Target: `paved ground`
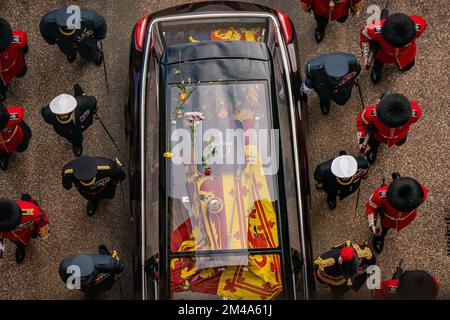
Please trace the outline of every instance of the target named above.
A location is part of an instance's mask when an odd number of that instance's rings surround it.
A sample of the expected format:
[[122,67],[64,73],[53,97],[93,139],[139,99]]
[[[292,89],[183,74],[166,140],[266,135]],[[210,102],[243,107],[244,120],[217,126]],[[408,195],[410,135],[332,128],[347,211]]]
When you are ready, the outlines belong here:
[[[109,35],[104,43],[111,86],[111,95],[106,94],[102,69],[78,62],[70,66],[57,48],[48,46],[40,36],[38,27],[41,16],[49,10],[71,2],[67,1],[29,1],[0,0],[0,15],[8,19],[16,29],[21,28],[27,31],[30,39],[30,52],[27,58],[29,69],[27,77],[13,83],[7,104],[23,104],[27,111],[26,117],[34,133],[29,149],[25,154],[14,156],[9,172],[2,173],[1,196],[15,198],[26,191],[37,197],[48,212],[51,223],[51,235],[46,241],[34,240],[28,250],[24,264],[19,266],[14,263],[14,246],[8,244],[5,264],[0,269],[0,299],[82,299],[80,293],[68,291],[58,277],[57,267],[62,258],[81,253],[95,252],[99,244],[104,243],[118,250],[126,264],[130,265],[130,238],[129,217],[122,202],[121,191],[114,200],[102,206],[96,217],[88,218],[85,213],[85,203],[74,189],[68,192],[61,187],[60,170],[64,164],[72,159],[70,145],[54,134],[41,118],[40,111],[57,93],[69,92],[75,82],[80,83],[88,93],[96,96],[100,104],[100,113],[116,138],[124,147],[122,109],[126,99],[128,54],[130,31],[134,22],[145,13],[188,1],[93,1],[72,1],[81,5],[95,9],[107,18]],[[449,142],[443,138],[448,131],[449,112],[446,103],[449,85],[449,61],[444,45],[450,40],[447,32],[449,17],[440,4],[422,0],[393,1],[390,10],[424,15],[428,22],[428,29],[418,42],[419,55],[415,67],[406,74],[393,73],[377,86],[370,85],[367,72],[361,78],[366,106],[373,104],[382,92],[400,92],[417,101],[424,109],[423,118],[413,129],[404,147],[391,149],[381,148],[378,162],[371,168],[370,177],[362,186],[360,205],[356,219],[354,215],[355,196],[348,198],[333,212],[328,209],[324,196],[312,190],[312,211],[313,245],[315,255],[347,239],[363,242],[369,238],[364,213],[364,204],[383,176],[388,178],[394,170],[412,176],[425,184],[429,190],[429,197],[413,224],[399,234],[392,233],[388,236],[385,250],[378,260],[385,277],[389,277],[400,259],[405,258],[405,267],[425,269],[433,273],[442,284],[441,298],[450,298],[449,260],[446,254],[444,215],[449,212],[448,156]],[[333,106],[330,114],[326,117],[319,112],[318,100],[313,93],[309,106],[309,135],[310,169],[311,175],[317,164],[336,155],[342,148],[356,153],[355,117],[361,106],[356,92],[344,108]],[[295,23],[299,38],[303,64],[319,53],[341,50],[359,55],[357,30],[365,23],[367,15],[349,19],[346,25],[330,24],[324,42],[317,46],[313,39],[314,21],[312,16],[301,11],[297,0],[279,1],[254,1],[276,7],[290,14]],[[85,154],[113,157],[119,156],[97,123],[85,136]],[[105,294],[104,298],[121,298],[117,286],[112,292]],[[130,285],[124,285],[125,298],[132,298]],[[129,269],[125,271],[124,282],[132,283]],[[370,3],[382,5],[382,1],[365,1],[364,10]],[[319,297],[328,298],[327,291],[319,290]],[[369,292],[362,292],[356,297],[369,298]]]

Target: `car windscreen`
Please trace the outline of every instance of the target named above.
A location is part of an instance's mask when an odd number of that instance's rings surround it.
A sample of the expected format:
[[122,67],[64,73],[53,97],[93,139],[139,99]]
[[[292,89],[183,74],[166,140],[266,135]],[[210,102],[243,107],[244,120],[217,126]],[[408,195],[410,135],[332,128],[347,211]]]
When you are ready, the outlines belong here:
[[[184,287],[195,278],[214,274],[212,285],[218,285],[214,294],[226,297],[219,288],[220,281],[224,282],[236,272],[246,272],[250,287],[255,281],[261,284],[261,291],[269,282],[271,294],[267,293],[269,297],[277,296],[281,291],[281,285],[279,256],[272,253],[280,249],[280,214],[279,205],[277,131],[274,127],[273,112],[271,107],[268,82],[264,80],[252,81],[234,81],[194,82],[186,80],[168,85],[166,97],[165,134],[165,187],[167,202],[169,234],[168,241],[172,292],[177,292],[172,285]],[[253,298],[244,292],[240,298]],[[186,259],[185,253],[191,253],[192,257]],[[263,271],[263,266],[267,266],[267,270]]]
[[191,19],[172,21],[167,21],[159,23],[157,27],[160,36],[159,37],[162,43],[163,50],[168,47],[173,45],[189,43],[196,43],[206,41],[236,41],[259,42],[267,42],[269,38],[268,35],[270,25],[267,18],[241,17],[231,17],[216,18],[200,17],[195,19]]

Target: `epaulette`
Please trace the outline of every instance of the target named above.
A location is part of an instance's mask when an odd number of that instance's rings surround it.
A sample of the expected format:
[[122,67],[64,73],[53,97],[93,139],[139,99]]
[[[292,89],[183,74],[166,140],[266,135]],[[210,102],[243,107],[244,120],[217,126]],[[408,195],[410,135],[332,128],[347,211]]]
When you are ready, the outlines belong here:
[[371,250],[367,245],[366,248],[362,249],[359,245],[355,244],[353,244],[353,248],[356,250],[358,258],[364,258],[369,260],[372,259],[373,254]]
[[104,166],[97,166],[97,170],[102,171],[110,170],[111,168],[111,167],[106,165]]
[[313,262],[317,265],[322,268],[324,268],[332,266],[335,264],[336,260],[333,258],[321,259],[323,258],[319,257]]
[[21,211],[22,215],[27,216],[33,216],[34,214],[34,209],[22,209]]
[[72,174],[73,173],[73,169],[66,169],[66,171],[65,169],[63,173],[66,174]]

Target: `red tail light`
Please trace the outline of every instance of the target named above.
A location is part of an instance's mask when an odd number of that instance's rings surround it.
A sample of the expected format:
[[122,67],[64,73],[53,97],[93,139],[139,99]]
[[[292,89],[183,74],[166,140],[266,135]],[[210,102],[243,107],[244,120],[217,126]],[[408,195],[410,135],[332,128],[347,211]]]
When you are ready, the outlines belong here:
[[149,15],[142,18],[136,23],[135,32],[135,45],[138,50],[142,51],[144,46],[146,30],[148,22],[150,18],[150,16]]
[[273,9],[276,11],[281,27],[285,42],[288,44],[292,42],[293,40],[293,33],[291,20],[287,14],[276,9]]

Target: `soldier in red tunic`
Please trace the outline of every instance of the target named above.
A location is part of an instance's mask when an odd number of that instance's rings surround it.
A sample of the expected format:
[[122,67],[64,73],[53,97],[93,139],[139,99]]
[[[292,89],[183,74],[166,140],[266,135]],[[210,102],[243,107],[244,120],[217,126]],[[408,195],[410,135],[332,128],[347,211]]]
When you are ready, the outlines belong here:
[[315,30],[315,39],[317,43],[321,42],[324,36],[326,27],[329,21],[333,21],[337,20],[338,22],[343,23],[347,20],[349,12],[350,10],[354,15],[358,15],[360,11],[362,0],[300,0],[302,8],[305,12],[309,12],[313,10],[315,19],[317,23],[317,26]]
[[369,56],[371,51],[374,53],[373,66],[371,73],[371,80],[376,85],[381,79],[381,72],[384,64],[396,64],[401,71],[408,71],[414,66],[416,53],[416,40],[424,31],[426,27],[426,23],[423,17],[419,16],[411,16],[401,13],[397,13],[380,20],[362,28],[360,35],[360,43],[366,66],[370,65]]
[[[369,107],[360,112],[357,117],[357,121],[358,141],[360,150],[367,154],[367,159],[371,165],[375,162],[380,143],[383,143],[390,147],[394,145],[400,146],[406,142],[407,137],[411,125],[419,120],[423,111],[415,101],[409,101],[403,94],[394,93],[383,95],[381,99],[377,105]],[[365,143],[367,135],[370,135],[368,143]]]
[[28,147],[29,142],[31,138],[31,130],[28,125],[24,121],[24,111],[22,106],[17,106],[5,107],[0,102],[0,169],[5,170],[7,169],[9,162],[9,156],[15,151],[20,152],[24,152]]
[[25,61],[25,55],[28,51],[27,36],[24,31],[13,31],[9,23],[0,17],[0,101],[4,100],[6,96],[5,95],[8,83],[15,77],[23,77],[26,73],[27,69]]
[[391,300],[433,300],[437,298],[439,292],[440,286],[437,280],[431,275],[428,272],[420,270],[404,270],[399,266],[391,279],[382,281],[379,289],[377,289],[375,297],[378,299]]
[[428,190],[414,179],[409,177],[401,177],[399,173],[392,173],[393,182],[388,185],[385,185],[375,190],[366,204],[366,214],[368,221],[368,225],[373,235],[373,247],[376,253],[380,253],[383,250],[385,237],[390,228],[400,231],[411,223],[416,217],[417,213],[417,209],[425,200],[427,196]]
[[49,222],[46,213],[39,207],[38,203],[27,194],[23,194],[19,200],[0,199],[0,239],[4,238],[8,239],[17,245],[16,253],[15,254],[17,263],[21,263],[25,257],[25,249],[31,238],[35,238],[38,236],[43,239],[47,239],[49,231],[48,226]]

